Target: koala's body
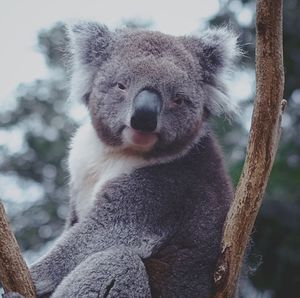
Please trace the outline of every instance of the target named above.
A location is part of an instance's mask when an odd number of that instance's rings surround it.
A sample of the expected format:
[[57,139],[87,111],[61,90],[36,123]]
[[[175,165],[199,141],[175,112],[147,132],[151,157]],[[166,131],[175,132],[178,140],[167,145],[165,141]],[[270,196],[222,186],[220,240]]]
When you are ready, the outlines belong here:
[[174,297],[210,297],[213,293],[213,276],[219,252],[222,228],[233,194],[232,185],[224,167],[221,153],[209,126],[210,115],[231,112],[232,106],[227,96],[223,76],[229,69],[237,53],[236,40],[233,34],[223,29],[210,30],[199,37],[174,37],[157,32],[133,30],[122,30],[111,33],[105,26],[90,22],[78,24],[69,29],[73,51],[74,69],[71,96],[84,101],[90,113],[90,120],[79,129],[73,139],[69,160],[71,194],[69,219],[65,230],[51,251],[30,268],[39,297]]

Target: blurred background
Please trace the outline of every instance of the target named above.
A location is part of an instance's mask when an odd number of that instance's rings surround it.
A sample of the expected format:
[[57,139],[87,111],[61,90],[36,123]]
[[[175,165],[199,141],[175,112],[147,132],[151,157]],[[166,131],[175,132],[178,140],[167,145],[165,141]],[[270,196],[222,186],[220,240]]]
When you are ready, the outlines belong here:
[[[240,43],[246,54],[239,63],[238,72],[234,75],[231,87],[232,99],[240,104],[241,116],[231,123],[216,118],[214,122],[234,183],[238,181],[244,159],[253,103],[255,85],[254,70],[255,30],[255,0],[201,1],[197,0],[173,1],[96,1],[92,0],[80,1],[34,1],[0,0],[0,29],[2,40],[0,51],[0,168],[0,198],[4,203],[14,231],[26,259],[30,263],[46,251],[62,230],[67,212],[68,188],[68,176],[66,165],[68,143],[77,126],[87,116],[84,107],[67,100],[69,76],[65,56],[67,42],[63,22],[78,19],[94,19],[106,24],[112,29],[119,27],[139,27],[152,29],[176,35],[197,34],[207,26],[228,24],[239,33]],[[284,97],[288,100],[288,108],[283,120],[284,129],[277,158],[270,179],[264,201],[252,234],[253,241],[249,267],[253,273],[244,285],[243,297],[299,297],[300,289],[300,21],[300,0],[285,0],[284,5],[284,56],[286,80]]]

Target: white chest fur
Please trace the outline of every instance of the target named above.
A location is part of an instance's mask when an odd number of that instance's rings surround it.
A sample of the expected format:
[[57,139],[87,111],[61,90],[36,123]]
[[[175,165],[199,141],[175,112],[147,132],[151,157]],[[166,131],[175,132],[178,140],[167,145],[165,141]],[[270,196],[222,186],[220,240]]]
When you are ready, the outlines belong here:
[[72,141],[69,157],[69,162],[70,180],[72,189],[71,193],[76,197],[71,199],[75,201],[75,208],[80,220],[85,216],[92,206],[97,194],[100,192],[106,182],[121,175],[130,173],[136,169],[141,167],[146,166],[146,162],[142,158],[124,155],[120,153],[116,153],[110,148],[101,142],[94,129],[90,123],[87,123],[78,129]]

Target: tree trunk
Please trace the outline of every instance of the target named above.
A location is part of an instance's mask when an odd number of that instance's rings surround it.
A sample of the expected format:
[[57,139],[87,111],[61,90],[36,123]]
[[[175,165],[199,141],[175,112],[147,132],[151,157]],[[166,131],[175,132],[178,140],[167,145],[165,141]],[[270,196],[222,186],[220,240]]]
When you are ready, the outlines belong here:
[[257,214],[259,210],[277,149],[281,130],[281,117],[287,101],[282,100],[283,96],[284,77],[282,39],[282,0],[257,0],[256,15],[256,94],[246,158],[240,179],[236,190],[235,197],[224,224],[220,258],[215,273],[216,298],[234,297],[244,254]]
[[10,231],[8,222],[3,205],[0,200],[0,280],[5,292],[17,292],[21,294],[27,298],[32,298],[36,297],[34,288],[29,271],[24,260],[23,259],[19,247],[15,238],[12,232]]

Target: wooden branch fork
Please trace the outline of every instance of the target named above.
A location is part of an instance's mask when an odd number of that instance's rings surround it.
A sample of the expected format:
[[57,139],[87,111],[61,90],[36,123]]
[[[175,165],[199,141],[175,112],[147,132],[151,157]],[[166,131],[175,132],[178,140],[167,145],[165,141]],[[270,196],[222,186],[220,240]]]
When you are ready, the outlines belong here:
[[214,277],[216,289],[215,298],[229,298],[234,297],[244,254],[257,214],[259,210],[276,153],[281,132],[281,118],[287,102],[283,98],[284,79],[282,33],[282,0],[257,0],[256,11],[256,97],[254,107],[245,163],[242,172],[236,191],[235,196],[224,225],[221,247],[221,253]]
[[[244,253],[255,219],[259,210],[277,149],[281,128],[281,117],[287,101],[282,100],[283,96],[284,77],[283,64],[282,33],[282,0],[257,0],[256,19],[257,40],[256,45],[256,96],[245,163],[235,196],[224,226],[220,257],[214,277],[216,290],[215,298],[230,298],[234,296]],[[13,234],[10,230],[3,206],[0,201],[0,280],[6,292],[12,291],[21,293],[26,298],[36,298],[34,287],[27,267],[21,255],[19,247]]]

